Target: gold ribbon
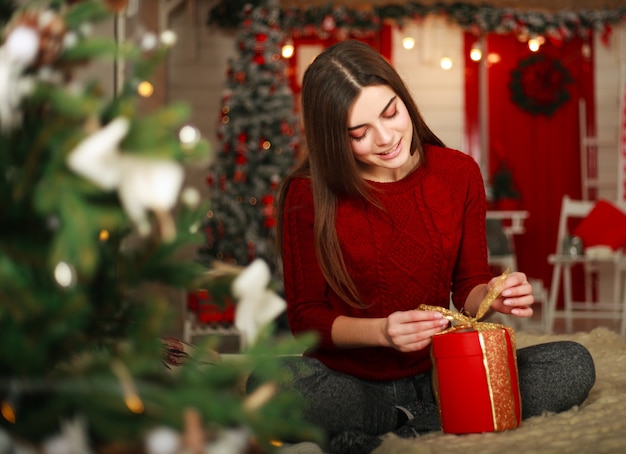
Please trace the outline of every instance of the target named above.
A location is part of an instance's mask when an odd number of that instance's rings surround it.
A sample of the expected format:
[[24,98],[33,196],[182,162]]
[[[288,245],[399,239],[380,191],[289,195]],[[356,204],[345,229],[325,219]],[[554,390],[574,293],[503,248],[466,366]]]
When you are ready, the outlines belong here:
[[476,316],[472,317],[461,312],[457,312],[438,306],[433,306],[422,304],[418,307],[419,310],[434,311],[442,313],[444,317],[452,322],[450,327],[436,334],[439,335],[444,334],[462,329],[474,329],[478,331],[486,331],[501,328],[507,329],[514,344],[514,331],[509,327],[499,324],[484,322],[480,321],[489,311],[493,303],[500,295],[504,288],[504,282],[510,273],[508,267],[504,273],[500,276],[488,292],[479,305]]

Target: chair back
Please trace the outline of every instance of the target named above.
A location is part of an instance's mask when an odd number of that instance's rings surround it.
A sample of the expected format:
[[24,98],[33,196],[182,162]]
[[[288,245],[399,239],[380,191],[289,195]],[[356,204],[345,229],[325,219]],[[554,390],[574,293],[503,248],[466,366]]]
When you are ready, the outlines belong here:
[[563,250],[563,247],[565,240],[569,234],[569,226],[572,219],[582,220],[593,208],[596,201],[578,200],[571,199],[568,195],[563,195],[561,210],[557,235],[557,242],[555,250],[558,254],[563,254],[567,252]]

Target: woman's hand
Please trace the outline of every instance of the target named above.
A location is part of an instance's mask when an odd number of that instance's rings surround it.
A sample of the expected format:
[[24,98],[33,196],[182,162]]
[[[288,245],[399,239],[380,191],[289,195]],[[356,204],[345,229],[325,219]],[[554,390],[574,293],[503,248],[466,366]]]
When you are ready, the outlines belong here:
[[[530,317],[534,314],[531,306],[534,302],[534,298],[532,292],[532,287],[524,273],[520,272],[512,272],[504,282],[504,289],[496,300],[492,303],[491,308],[496,311],[506,314],[510,314],[521,317]],[[499,277],[495,277],[487,284],[487,290],[491,289],[492,286],[495,285]]]
[[385,319],[383,325],[383,335],[390,347],[403,352],[409,352],[423,349],[430,344],[432,336],[446,328],[450,323],[441,313],[433,311],[410,310],[404,311],[394,312]]

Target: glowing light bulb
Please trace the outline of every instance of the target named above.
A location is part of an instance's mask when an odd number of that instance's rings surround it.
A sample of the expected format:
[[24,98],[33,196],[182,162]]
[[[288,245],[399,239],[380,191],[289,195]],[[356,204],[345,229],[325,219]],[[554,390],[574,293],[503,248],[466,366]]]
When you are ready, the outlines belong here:
[[500,62],[501,60],[501,58],[500,54],[496,53],[489,53],[487,56],[487,60],[489,63],[490,64],[495,64]]
[[404,49],[409,50],[414,48],[415,44],[415,39],[412,37],[404,37],[402,40],[402,44]]
[[443,57],[442,59],[441,57],[440,64],[441,68],[445,70],[449,70],[452,68],[453,64],[453,62],[451,58],[449,57]]
[[75,279],[75,273],[72,267],[68,263],[64,262],[59,262],[55,268],[54,273],[54,277],[56,281],[60,286],[65,288],[70,287],[74,283]]
[[110,234],[108,230],[104,229],[99,232],[99,240],[102,241],[106,241],[110,238]]
[[195,127],[190,125],[186,125],[181,128],[179,132],[179,139],[182,145],[186,147],[192,147],[200,141],[201,135],[200,131]]
[[144,412],[144,407],[143,403],[139,397],[135,394],[130,394],[124,397],[124,401],[128,409],[132,412],[136,414],[140,414]]
[[481,60],[482,58],[482,53],[481,49],[477,47],[473,47],[470,51],[470,58],[471,60],[476,62]]
[[177,37],[176,33],[170,30],[166,30],[160,35],[160,39],[163,44],[168,47],[171,47],[175,45],[177,41]]
[[295,50],[293,43],[290,39],[283,46],[281,52],[282,57],[286,59],[292,58],[294,54]]
[[151,83],[147,81],[143,81],[138,85],[137,90],[138,94],[143,97],[146,98],[150,97],[153,93],[154,92],[154,88],[152,84]]
[[16,420],[16,418],[15,411],[13,407],[9,402],[5,401],[3,401],[0,405],[0,412],[6,421],[11,422],[9,423],[15,424]]
[[531,38],[530,40],[529,38],[528,45],[529,49],[533,52],[537,52],[539,49],[541,44],[538,38]]

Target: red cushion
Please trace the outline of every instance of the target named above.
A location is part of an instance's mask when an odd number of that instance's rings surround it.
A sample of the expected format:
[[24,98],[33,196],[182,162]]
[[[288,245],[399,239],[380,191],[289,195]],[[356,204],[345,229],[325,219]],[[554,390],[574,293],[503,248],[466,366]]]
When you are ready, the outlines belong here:
[[572,232],[573,235],[581,238],[584,247],[589,247],[599,245],[609,246],[614,250],[621,248],[626,246],[626,214],[612,203],[606,200],[598,200],[594,207]]

